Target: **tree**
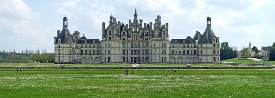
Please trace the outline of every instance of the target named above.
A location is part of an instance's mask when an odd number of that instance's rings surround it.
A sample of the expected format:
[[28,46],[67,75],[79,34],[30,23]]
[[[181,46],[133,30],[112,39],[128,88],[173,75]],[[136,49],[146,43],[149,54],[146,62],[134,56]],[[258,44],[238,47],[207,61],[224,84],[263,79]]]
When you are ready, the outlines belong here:
[[221,47],[220,54],[221,52],[220,56],[221,60],[231,59],[232,58],[236,58],[237,56],[237,50],[234,50],[230,47],[229,46],[228,42],[223,42],[222,44],[221,42]]
[[256,54],[260,52],[259,51],[255,45],[252,49],[252,52],[253,50]]
[[249,48],[243,48],[245,49],[241,50],[241,57],[244,58],[251,58],[252,56],[252,50]]
[[270,51],[269,56],[269,60],[275,60],[275,43],[273,43],[273,44]]

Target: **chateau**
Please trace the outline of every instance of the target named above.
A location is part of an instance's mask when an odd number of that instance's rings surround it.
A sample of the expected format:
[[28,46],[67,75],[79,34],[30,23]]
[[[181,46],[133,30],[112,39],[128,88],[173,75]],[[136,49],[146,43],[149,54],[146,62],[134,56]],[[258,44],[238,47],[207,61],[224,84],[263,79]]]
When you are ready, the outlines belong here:
[[116,18],[111,15],[107,26],[105,22],[102,23],[102,39],[88,39],[83,35],[81,38],[80,32],[76,31],[71,34],[68,28],[68,20],[65,16],[63,19],[63,27],[61,31],[57,29],[57,35],[54,39],[56,57],[55,58],[55,63],[81,63],[85,64],[94,63],[137,63],[141,64],[146,63],[177,63],[181,64],[202,63],[218,63],[220,60],[220,54],[219,37],[216,37],[214,33],[211,28],[211,18],[207,16],[207,25],[206,29],[203,34],[197,31],[193,38],[189,36],[185,39],[169,39],[168,27],[168,23],[162,24],[160,15],[157,16],[154,23],[143,23],[143,20],[139,19],[135,9],[134,15],[134,19],[129,21],[128,25],[121,22],[116,20]]

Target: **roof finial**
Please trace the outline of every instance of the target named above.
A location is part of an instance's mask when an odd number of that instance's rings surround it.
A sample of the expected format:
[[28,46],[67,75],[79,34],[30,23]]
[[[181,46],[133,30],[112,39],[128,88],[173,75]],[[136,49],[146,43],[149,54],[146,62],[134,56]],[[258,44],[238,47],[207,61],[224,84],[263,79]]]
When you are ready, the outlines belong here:
[[135,15],[137,12],[136,11],[136,7],[135,10]]
[[208,16],[207,19],[207,27],[211,27],[211,17]]

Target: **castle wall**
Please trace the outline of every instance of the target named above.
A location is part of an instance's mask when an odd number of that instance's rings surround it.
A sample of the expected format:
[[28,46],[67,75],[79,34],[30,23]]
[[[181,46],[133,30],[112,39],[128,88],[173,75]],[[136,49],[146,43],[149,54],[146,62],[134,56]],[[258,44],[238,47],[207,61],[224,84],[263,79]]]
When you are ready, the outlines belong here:
[[87,39],[84,35],[80,38],[79,33],[81,32],[75,31],[72,35],[68,29],[68,19],[64,17],[63,22],[63,27],[62,31],[57,30],[57,35],[54,39],[55,45],[55,55],[56,53],[55,62],[58,63],[80,63],[84,64],[107,63],[138,63],[142,64],[149,63],[163,63],[182,64],[205,63],[217,63],[220,61],[220,57],[219,38],[215,36],[211,28],[211,18],[207,17],[207,27],[203,35],[199,33],[201,32],[196,32],[196,34],[193,38],[189,37],[185,39],[173,39],[169,40],[168,31],[168,23],[161,25],[161,16],[158,15],[154,23],[143,23],[143,21],[137,19],[137,13],[135,12],[134,16],[134,20],[129,20],[129,24],[124,24],[117,20],[112,15],[110,18],[109,25],[105,27],[105,22],[102,23],[102,40],[96,39]]

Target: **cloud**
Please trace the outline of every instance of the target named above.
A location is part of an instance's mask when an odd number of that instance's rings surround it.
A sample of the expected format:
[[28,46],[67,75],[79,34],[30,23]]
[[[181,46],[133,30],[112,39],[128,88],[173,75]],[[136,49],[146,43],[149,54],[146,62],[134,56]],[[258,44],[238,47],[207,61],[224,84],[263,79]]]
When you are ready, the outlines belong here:
[[[171,1],[165,0],[117,0],[116,2],[110,1],[86,0],[78,1],[72,0],[68,2],[75,2],[75,4],[68,5],[62,4],[58,7],[69,10],[68,13],[79,16],[84,15],[88,15],[84,18],[91,22],[86,24],[90,26],[94,32],[95,30],[96,34],[89,34],[95,36],[100,36],[101,26],[101,21],[108,21],[108,17],[111,13],[120,20],[127,24],[128,19],[132,17],[133,9],[137,7],[138,11],[139,17],[143,18],[146,22],[154,21],[155,16],[158,14],[162,15],[163,22],[169,22],[170,38],[185,38],[188,36],[193,36],[196,30],[203,32],[206,26],[206,17],[208,16],[212,17],[213,22],[213,28],[216,35],[220,37],[222,41],[226,41],[230,42],[234,46],[236,46],[240,49],[245,46],[247,43],[251,42],[258,46],[265,45],[266,41],[259,41],[261,40],[268,39],[269,33],[262,33],[265,32],[269,32],[272,30],[268,30],[275,23],[269,23],[272,18],[270,17],[275,15],[268,12],[274,3],[269,0],[264,0],[260,1],[256,0],[246,0],[234,1],[234,2],[226,0],[175,0]],[[80,4],[82,9],[73,7]],[[77,24],[84,23],[82,22]]]
[[0,41],[1,46],[5,46],[0,49],[7,50],[11,50],[15,49],[19,50],[24,49],[36,49],[40,48],[48,49],[49,46],[45,46],[41,47],[41,45],[49,45],[47,41],[48,38],[45,38],[46,33],[42,30],[41,25],[35,20],[39,17],[39,13],[34,13],[31,8],[27,5],[21,0],[11,0],[7,1],[1,2],[0,7],[0,16],[1,14],[0,21],[0,32],[1,36]]
[[[105,21],[107,25],[111,14],[119,20],[127,24],[128,20],[133,18],[134,9],[136,8],[138,12],[138,18],[143,19],[145,23],[153,22],[157,15],[162,15],[162,23],[169,22],[169,29],[170,39],[175,38],[185,38],[188,36],[193,36],[197,30],[203,33],[206,27],[206,17],[208,16],[212,17],[212,26],[216,35],[219,36],[221,41],[228,41],[232,46],[236,46],[240,49],[245,46],[250,42],[257,46],[263,46],[271,44],[274,40],[272,39],[275,23],[272,21],[275,16],[275,6],[275,2],[271,0],[241,0],[232,2],[227,0],[175,0],[171,1],[165,0],[118,0],[114,1],[110,0],[54,0],[41,3],[35,3],[28,5],[23,0],[12,0],[1,2],[0,7],[0,25],[1,43],[8,47],[2,49],[23,48],[43,48],[53,50],[52,37],[55,35],[56,29],[60,29],[61,26],[62,16],[67,16],[69,19],[69,27],[71,31],[78,30],[83,33],[89,38],[101,38],[101,23]],[[41,10],[42,6],[35,9],[33,7],[34,5],[38,6],[43,3],[44,7],[52,7],[50,11]],[[48,24],[43,24],[45,20]],[[56,18],[47,18],[49,17],[58,17]],[[28,1],[32,3],[36,1]],[[9,46],[10,43],[14,46]]]

